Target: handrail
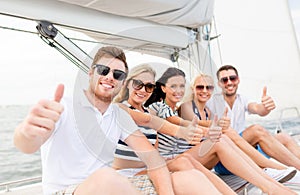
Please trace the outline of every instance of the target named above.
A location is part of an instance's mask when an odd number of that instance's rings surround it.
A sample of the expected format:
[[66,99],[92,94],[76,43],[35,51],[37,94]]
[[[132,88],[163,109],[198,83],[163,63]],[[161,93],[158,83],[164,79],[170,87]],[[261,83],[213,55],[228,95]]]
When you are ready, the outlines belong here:
[[279,119],[278,121],[279,121],[277,125],[276,130],[277,133],[282,132],[283,129],[282,124],[283,115],[285,111],[291,110],[295,110],[297,115],[297,117],[299,117],[300,119],[300,113],[297,107],[288,107],[283,109],[282,108]]
[[34,177],[23,179],[17,180],[6,182],[0,183],[0,188],[3,187],[5,187],[5,192],[9,192],[10,191],[10,187],[11,185],[22,184],[30,182],[37,182],[42,180],[42,177],[40,176],[36,176],[38,177]]

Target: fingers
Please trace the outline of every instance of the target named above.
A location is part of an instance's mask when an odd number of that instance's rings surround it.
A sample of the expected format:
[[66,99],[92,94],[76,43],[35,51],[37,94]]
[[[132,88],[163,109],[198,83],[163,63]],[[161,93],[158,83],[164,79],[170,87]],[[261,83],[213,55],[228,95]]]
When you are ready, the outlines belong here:
[[219,140],[219,139],[221,136],[222,132],[222,128],[217,126],[212,127],[210,128],[208,133],[209,137],[210,140],[214,142],[220,141]]
[[26,131],[21,131],[22,134],[26,137],[30,139],[33,139],[37,137],[45,138],[46,137],[52,132],[47,129],[43,127],[39,126],[29,123],[26,123],[24,124],[23,125],[23,129],[26,129]]
[[192,126],[195,126],[193,127],[197,126],[198,122],[198,118],[195,114],[192,121]]
[[[185,139],[189,144],[193,144],[200,143],[200,142],[204,136],[204,134],[206,130],[205,129],[207,128],[196,125],[195,126],[191,125],[188,128],[184,129],[185,135],[186,133]],[[197,122],[196,120],[195,122]]]
[[203,133],[191,133],[188,141],[189,144],[196,144],[200,143],[200,142],[203,138]]
[[263,91],[262,98],[266,96],[267,96],[267,88],[268,87],[264,86]]
[[54,97],[54,101],[59,102],[60,102],[63,96],[64,92],[64,85],[63,84],[59,84],[57,87],[57,89],[56,89]]
[[218,124],[218,116],[215,114],[213,118],[211,126],[217,126]]
[[271,111],[269,110],[272,110],[276,108],[276,106],[274,102],[273,99],[267,96],[269,98],[262,100],[263,107],[264,106],[267,110]]
[[229,117],[227,116],[228,114],[228,107],[225,107],[224,112],[222,118],[221,117],[217,124],[219,126],[223,128],[221,129],[225,129],[224,130],[229,128],[231,122]]
[[261,101],[264,107],[269,111],[273,110],[273,108],[274,110],[276,106],[274,101],[273,100],[270,96],[267,96],[267,89],[266,85],[263,89],[263,94],[262,99]]
[[223,117],[227,117],[228,112],[228,108],[226,106],[223,114]]

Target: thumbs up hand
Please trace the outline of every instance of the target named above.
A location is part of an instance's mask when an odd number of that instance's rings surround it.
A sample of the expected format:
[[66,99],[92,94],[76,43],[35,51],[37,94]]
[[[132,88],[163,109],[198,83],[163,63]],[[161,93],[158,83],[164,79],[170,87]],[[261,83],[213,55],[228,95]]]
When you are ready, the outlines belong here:
[[34,139],[38,137],[45,141],[51,134],[55,126],[55,123],[59,120],[60,116],[63,111],[63,106],[64,105],[60,104],[60,101],[63,96],[64,90],[64,85],[60,84],[61,85],[58,85],[54,96],[54,100],[40,100],[37,104],[33,106],[29,113],[23,122],[20,127],[20,132],[28,139]]
[[264,107],[266,111],[270,112],[271,110],[275,109],[276,105],[275,107],[275,103],[271,97],[267,95],[267,89],[266,85],[263,89],[263,93],[262,97],[261,102]]
[[207,129],[206,127],[198,126],[198,120],[199,120],[197,116],[194,116],[192,121],[191,124],[187,127],[181,127],[179,131],[177,136],[184,139],[190,144],[199,144],[203,137],[205,133],[206,131],[207,133]]
[[226,106],[223,114],[223,115],[218,122],[218,124],[222,129],[223,131],[228,129],[230,126],[231,121],[229,117],[227,116],[228,110],[228,109]]
[[209,128],[208,135],[209,139],[213,142],[218,142],[221,136],[222,132],[222,126],[221,128],[218,124],[218,119],[217,115],[214,115],[214,118],[210,127]]

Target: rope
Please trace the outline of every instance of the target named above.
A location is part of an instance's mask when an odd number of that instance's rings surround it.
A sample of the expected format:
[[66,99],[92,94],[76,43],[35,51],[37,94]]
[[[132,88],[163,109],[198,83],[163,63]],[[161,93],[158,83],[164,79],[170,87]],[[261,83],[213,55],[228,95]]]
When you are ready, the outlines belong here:
[[[219,54],[221,66],[223,63],[223,61],[221,49],[219,40],[217,37],[217,42]],[[218,34],[217,27],[215,19],[215,18],[213,15],[214,26],[216,33],[217,36]]]
[[31,31],[19,29],[8,27],[4,26],[0,26],[0,28],[4,29],[5,30],[11,30],[19,32],[21,32],[33,34],[40,34],[37,32]]

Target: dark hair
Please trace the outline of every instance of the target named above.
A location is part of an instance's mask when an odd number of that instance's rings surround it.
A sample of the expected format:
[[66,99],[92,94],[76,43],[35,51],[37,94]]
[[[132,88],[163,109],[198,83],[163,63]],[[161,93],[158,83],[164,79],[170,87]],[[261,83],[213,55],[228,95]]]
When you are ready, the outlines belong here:
[[219,73],[224,70],[230,70],[230,69],[234,70],[237,76],[238,76],[238,72],[236,68],[234,66],[230,65],[224,65],[222,66],[218,69],[218,70],[216,74],[218,81],[219,79]]
[[152,94],[149,98],[145,103],[144,105],[147,107],[151,104],[155,102],[161,101],[161,100],[165,99],[166,94],[162,91],[161,86],[165,86],[169,78],[176,76],[183,76],[185,79],[185,73],[181,70],[177,68],[171,67],[167,69],[163,74],[156,82],[156,87]]
[[125,64],[125,69],[127,74],[128,70],[128,66],[126,61],[126,57],[124,51],[122,49],[115,47],[109,46],[105,46],[107,47],[101,47],[97,52],[94,57],[93,62],[93,64],[96,64],[99,59],[105,56],[107,56],[119,59],[120,60]]

